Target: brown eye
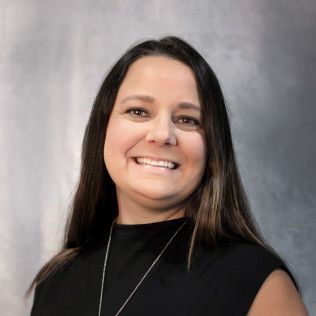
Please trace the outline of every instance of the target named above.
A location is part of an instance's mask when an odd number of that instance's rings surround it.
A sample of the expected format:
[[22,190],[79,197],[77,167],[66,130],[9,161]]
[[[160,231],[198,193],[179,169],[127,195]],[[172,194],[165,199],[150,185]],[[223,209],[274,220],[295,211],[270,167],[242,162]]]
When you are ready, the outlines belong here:
[[131,108],[127,110],[126,113],[129,113],[134,116],[142,117],[147,116],[147,113],[145,109],[141,108]]
[[179,120],[183,120],[182,121],[185,125],[194,126],[192,127],[196,126],[199,126],[200,124],[198,120],[194,118],[190,117],[180,117]]

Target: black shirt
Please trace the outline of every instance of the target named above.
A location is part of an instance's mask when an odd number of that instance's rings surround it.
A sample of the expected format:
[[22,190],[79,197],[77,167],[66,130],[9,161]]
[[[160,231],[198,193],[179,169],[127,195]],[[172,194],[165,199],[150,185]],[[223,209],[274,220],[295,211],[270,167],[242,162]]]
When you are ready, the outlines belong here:
[[[231,241],[218,246],[213,250],[201,245],[196,246],[193,259],[191,270],[187,271],[186,267],[190,236],[193,228],[193,224],[187,217],[153,223],[132,225],[114,224],[107,265],[105,273],[102,315],[111,316],[115,315],[174,233],[184,222],[188,220],[167,248],[154,267],[144,280],[121,312],[121,316],[142,315],[191,315],[246,315],[260,287],[271,272],[277,268],[281,268],[290,273],[280,260],[264,248],[243,242]],[[106,236],[103,244],[80,253],[73,261],[66,264],[52,274],[36,287],[31,316],[46,316],[98,315],[103,265],[105,256],[107,239],[110,232],[106,232]]]

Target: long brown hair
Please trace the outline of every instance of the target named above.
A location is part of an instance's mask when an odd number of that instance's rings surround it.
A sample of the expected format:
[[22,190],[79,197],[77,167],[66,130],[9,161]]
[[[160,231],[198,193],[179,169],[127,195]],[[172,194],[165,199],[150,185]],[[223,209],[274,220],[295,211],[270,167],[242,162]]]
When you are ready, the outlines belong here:
[[120,86],[131,64],[143,56],[166,56],[186,64],[194,73],[201,102],[202,120],[207,148],[207,160],[205,172],[199,185],[186,202],[186,215],[192,219],[194,224],[186,266],[190,269],[194,247],[197,242],[202,242],[214,248],[222,239],[237,239],[253,244],[262,246],[281,259],[263,238],[251,214],[246,196],[240,178],[236,162],[225,101],[218,81],[212,69],[200,54],[189,44],[178,37],[169,36],[158,40],[148,40],[131,47],[115,64],[105,78],[96,97],[84,135],[82,150],[80,176],[71,207],[71,212],[65,228],[65,237],[62,249],[42,267],[33,280],[26,293],[30,293],[35,284],[38,284],[59,267],[75,258],[80,252],[84,248],[103,237],[106,226],[111,224],[117,215],[118,210],[116,196],[115,185],[108,173],[104,163],[103,152],[106,131],[110,115]]

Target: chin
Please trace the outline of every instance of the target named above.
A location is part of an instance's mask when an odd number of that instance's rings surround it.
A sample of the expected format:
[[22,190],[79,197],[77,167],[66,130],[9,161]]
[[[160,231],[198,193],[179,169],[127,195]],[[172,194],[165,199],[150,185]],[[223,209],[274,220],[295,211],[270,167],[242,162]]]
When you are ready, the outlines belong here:
[[163,200],[168,199],[168,200],[172,199],[177,195],[174,193],[169,192],[171,191],[162,190],[164,191],[160,191],[154,190],[156,191],[148,190],[138,190],[137,192],[144,197],[151,200]]

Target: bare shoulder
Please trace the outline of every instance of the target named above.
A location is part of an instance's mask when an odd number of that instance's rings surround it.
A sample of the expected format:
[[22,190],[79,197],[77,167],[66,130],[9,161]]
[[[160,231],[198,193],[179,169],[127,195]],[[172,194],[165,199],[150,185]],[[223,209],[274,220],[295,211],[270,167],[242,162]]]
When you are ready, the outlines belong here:
[[256,296],[249,311],[248,316],[255,316],[268,315],[272,316],[276,315],[280,316],[284,315],[291,316],[307,316],[308,313],[302,299],[288,274],[284,271],[280,269],[276,269],[269,275],[261,287]]

